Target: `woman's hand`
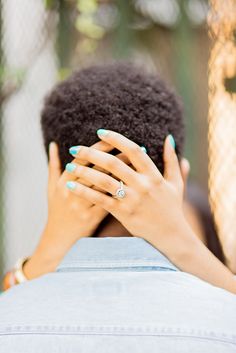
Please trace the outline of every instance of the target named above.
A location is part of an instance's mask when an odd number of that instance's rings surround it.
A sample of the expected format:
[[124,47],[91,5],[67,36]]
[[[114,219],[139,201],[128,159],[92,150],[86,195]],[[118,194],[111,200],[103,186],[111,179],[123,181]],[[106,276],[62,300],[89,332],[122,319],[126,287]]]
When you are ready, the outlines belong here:
[[[94,185],[104,190],[104,193],[85,186],[77,182],[69,182],[68,187],[76,194],[83,198],[104,208],[123,224],[124,227],[133,235],[139,237],[144,237],[147,241],[158,237],[159,241],[159,249],[164,251],[168,238],[168,249],[169,247],[169,237],[174,240],[176,232],[176,226],[183,222],[184,218],[182,209],[183,189],[183,183],[177,158],[172,144],[174,139],[170,137],[166,139],[164,156],[165,164],[165,173],[163,177],[147,154],[138,145],[119,134],[108,130],[106,134],[98,136],[124,153],[128,158],[133,168],[119,160],[114,156],[94,149],[89,147],[79,147],[75,156],[76,161],[85,160],[102,168],[113,175],[114,177],[88,167],[75,164],[73,175],[84,179]],[[122,199],[112,197],[120,186],[120,179],[124,184],[124,189],[126,196]]]
[[[72,176],[69,172],[65,171],[61,174],[61,168],[58,153],[58,148],[55,143],[51,143],[49,153],[48,199],[48,218],[46,226],[40,239],[38,247],[32,256],[24,266],[24,272],[27,278],[31,279],[43,274],[54,270],[66,253],[76,241],[82,237],[86,237],[91,235],[102,220],[107,214],[106,210],[97,205],[92,204],[91,202],[73,195],[65,186],[67,180],[71,180]],[[104,142],[100,141],[92,147],[95,149],[108,152],[114,148]],[[80,180],[80,182],[92,187],[91,183],[86,183],[86,181]],[[86,165],[84,160],[79,163]]]
[[[164,157],[165,171],[163,177],[152,161],[141,147],[121,135],[111,131],[101,130],[97,132],[101,139],[121,151],[129,160],[132,166],[129,166],[112,155],[87,147],[79,146],[73,150],[76,161],[73,172],[73,176],[80,177],[104,191],[95,190],[74,180],[67,183],[68,188],[75,194],[84,199],[103,208],[121,222],[132,235],[143,238],[161,251],[177,266],[185,272],[189,272],[211,283],[236,293],[236,283],[231,272],[215,257],[195,235],[186,221],[182,210],[183,192],[183,182],[177,157],[174,148],[174,141],[172,136],[167,137],[164,148]],[[79,166],[80,160],[85,160],[107,171],[110,175],[86,166]],[[115,198],[114,196],[120,187],[120,180],[124,183],[125,198]]]

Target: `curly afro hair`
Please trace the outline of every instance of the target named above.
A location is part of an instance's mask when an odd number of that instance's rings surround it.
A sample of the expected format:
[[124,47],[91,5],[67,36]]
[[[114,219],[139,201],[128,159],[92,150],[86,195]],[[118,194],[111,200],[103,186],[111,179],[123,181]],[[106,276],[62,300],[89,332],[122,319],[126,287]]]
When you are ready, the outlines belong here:
[[135,142],[146,147],[149,155],[163,174],[163,142],[168,134],[172,134],[175,139],[177,156],[181,157],[184,141],[184,128],[182,106],[178,98],[157,75],[146,74],[142,69],[126,63],[116,63],[104,66],[93,66],[74,73],[67,79],[55,87],[46,99],[41,118],[41,122],[46,150],[48,150],[49,142],[54,141],[58,144],[62,168],[73,159],[69,154],[68,149],[74,145],[91,145],[98,141],[96,130],[100,128],[108,129],[119,132]]

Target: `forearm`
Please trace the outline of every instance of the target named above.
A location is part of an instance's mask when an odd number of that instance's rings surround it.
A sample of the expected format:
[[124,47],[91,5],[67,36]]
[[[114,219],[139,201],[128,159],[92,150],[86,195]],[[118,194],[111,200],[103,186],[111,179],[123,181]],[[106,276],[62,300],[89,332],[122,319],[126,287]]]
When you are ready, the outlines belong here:
[[236,294],[236,281],[231,271],[214,256],[207,248],[195,235],[190,227],[186,222],[182,222],[178,229],[176,228],[175,236],[171,236],[171,244],[164,244],[161,250],[154,236],[148,240],[154,247],[160,250],[182,271],[187,272],[213,285],[227,290],[235,294]]
[[61,261],[74,243],[74,237],[72,242],[70,238],[67,234],[60,238],[60,243],[56,238],[56,231],[54,237],[53,230],[46,227],[40,239],[40,241],[36,249],[30,258],[24,266],[23,271],[27,279],[31,280],[40,276],[47,273],[55,271],[55,270]]

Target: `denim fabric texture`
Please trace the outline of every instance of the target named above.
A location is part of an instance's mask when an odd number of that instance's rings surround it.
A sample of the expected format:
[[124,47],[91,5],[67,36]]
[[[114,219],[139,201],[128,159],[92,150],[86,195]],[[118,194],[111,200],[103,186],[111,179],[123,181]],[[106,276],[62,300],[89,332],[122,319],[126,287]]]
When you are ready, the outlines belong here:
[[217,288],[189,274],[180,271],[163,255],[142,239],[121,237],[119,238],[84,238],[78,241],[65,257],[55,272],[12,288],[0,296],[0,353],[73,353],[77,352],[84,353],[147,353],[161,352],[174,353],[230,353],[236,352],[236,296],[222,289]]

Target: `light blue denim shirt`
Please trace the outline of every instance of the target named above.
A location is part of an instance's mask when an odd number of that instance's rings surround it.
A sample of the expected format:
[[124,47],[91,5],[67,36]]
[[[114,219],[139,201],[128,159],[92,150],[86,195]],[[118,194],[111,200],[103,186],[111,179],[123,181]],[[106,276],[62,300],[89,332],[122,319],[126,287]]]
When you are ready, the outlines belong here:
[[141,238],[86,238],[78,241],[66,256],[55,273],[51,273],[13,288],[3,294],[0,298],[0,353],[76,353],[155,353],[160,352],[197,353],[236,353],[236,296],[206,283],[189,274],[181,272],[159,252]]

